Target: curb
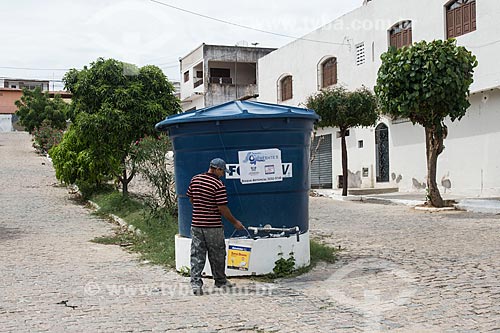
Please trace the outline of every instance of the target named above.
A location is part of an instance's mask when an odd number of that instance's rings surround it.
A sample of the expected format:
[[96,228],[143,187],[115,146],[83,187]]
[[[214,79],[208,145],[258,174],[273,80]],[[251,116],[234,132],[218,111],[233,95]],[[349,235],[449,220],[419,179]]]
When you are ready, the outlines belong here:
[[[133,233],[137,236],[142,236],[143,234],[141,230],[132,225],[127,223],[126,221],[119,217],[113,214],[107,214],[110,218],[122,228],[126,228],[129,232]],[[95,211],[99,210],[100,206],[94,202],[90,200],[87,200],[88,205]]]

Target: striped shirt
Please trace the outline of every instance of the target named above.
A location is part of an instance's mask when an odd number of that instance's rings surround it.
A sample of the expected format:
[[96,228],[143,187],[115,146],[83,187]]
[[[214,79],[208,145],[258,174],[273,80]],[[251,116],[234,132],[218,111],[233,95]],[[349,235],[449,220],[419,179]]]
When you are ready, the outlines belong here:
[[221,214],[217,206],[227,205],[228,202],[227,197],[226,187],[216,175],[209,173],[203,173],[193,177],[188,188],[187,194],[192,200],[193,207],[192,222],[192,226],[197,227],[221,227],[222,225]]

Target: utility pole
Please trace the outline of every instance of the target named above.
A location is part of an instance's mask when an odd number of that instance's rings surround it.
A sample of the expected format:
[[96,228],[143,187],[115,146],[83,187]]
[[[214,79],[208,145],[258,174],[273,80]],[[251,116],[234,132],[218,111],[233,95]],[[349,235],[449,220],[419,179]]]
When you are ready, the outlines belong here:
[[235,100],[239,99],[238,98],[238,93],[237,76],[237,72],[238,54],[238,45],[236,45],[236,49],[235,64]]

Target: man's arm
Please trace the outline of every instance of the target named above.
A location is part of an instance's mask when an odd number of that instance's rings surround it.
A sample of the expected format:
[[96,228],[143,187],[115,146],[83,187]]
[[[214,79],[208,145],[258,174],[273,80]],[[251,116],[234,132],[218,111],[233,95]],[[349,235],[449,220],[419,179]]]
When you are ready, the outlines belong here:
[[242,230],[244,229],[244,227],[241,222],[234,217],[231,212],[227,205],[220,205],[222,206],[218,206],[218,208],[222,216],[224,216],[227,220],[231,222],[235,228],[235,229]]

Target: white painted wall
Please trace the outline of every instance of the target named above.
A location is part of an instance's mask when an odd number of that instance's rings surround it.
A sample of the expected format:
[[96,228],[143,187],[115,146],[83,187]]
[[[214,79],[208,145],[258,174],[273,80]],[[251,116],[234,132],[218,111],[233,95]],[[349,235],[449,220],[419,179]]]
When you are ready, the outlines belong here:
[[[388,29],[401,20],[412,20],[412,41],[444,39],[446,34],[445,21],[445,0],[411,0],[405,1],[375,0],[308,34],[303,38],[339,43],[340,45],[313,42],[305,40],[297,40],[259,59],[259,73],[258,78],[260,101],[278,103],[278,80],[285,72],[293,75],[293,98],[282,104],[303,106],[308,96],[318,91],[318,63],[326,56],[336,56],[338,64],[338,82],[351,90],[364,85],[372,89],[376,82],[377,72],[381,63],[380,55],[388,49]],[[449,125],[449,135],[445,143],[446,148],[438,160],[438,184],[444,176],[452,182],[451,192],[459,194],[486,195],[500,195],[500,127],[493,125],[500,123],[500,89],[490,89],[500,86],[500,71],[495,60],[500,51],[497,22],[500,11],[500,0],[477,0],[477,30],[457,38],[457,44],[465,46],[476,55],[480,66],[476,67],[471,93],[479,93],[470,97],[471,106],[463,120]],[[390,159],[391,182],[374,184],[375,162],[374,128],[364,129],[351,129],[351,135],[347,139],[349,162],[349,169],[353,172],[360,171],[364,167],[369,167],[370,177],[363,178],[361,187],[399,186],[400,191],[417,191],[412,179],[425,184],[426,174],[424,130],[421,126],[408,123],[393,124],[389,119],[381,119],[389,128]],[[333,133],[333,175],[334,183],[341,172],[340,141],[335,135],[336,129],[322,129],[317,133]],[[365,42],[365,64],[356,66],[355,44]],[[364,140],[364,148],[357,148],[357,140]],[[484,102],[481,96],[486,89],[489,96]],[[395,179],[400,175],[401,179],[397,184]]]
[[[195,88],[193,86],[195,73],[193,72],[193,68],[199,64],[203,62],[203,44],[196,49],[182,59],[181,58],[180,89],[180,97],[181,101],[188,99],[192,99],[191,96],[193,96],[195,92],[203,92],[203,84]],[[184,79],[184,74],[187,70],[189,73],[189,80],[185,82]],[[186,107],[184,102],[182,106],[183,110],[189,109],[193,106]],[[190,104],[198,106],[199,105],[198,101]],[[203,100],[201,106],[204,107]]]

